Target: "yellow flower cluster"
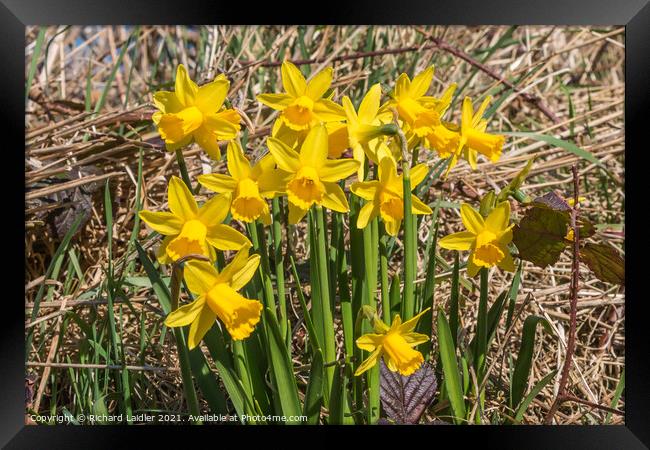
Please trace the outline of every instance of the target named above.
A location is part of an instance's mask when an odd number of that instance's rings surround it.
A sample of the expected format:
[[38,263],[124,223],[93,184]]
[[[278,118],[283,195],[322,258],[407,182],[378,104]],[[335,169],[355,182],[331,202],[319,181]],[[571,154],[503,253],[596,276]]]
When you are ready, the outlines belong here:
[[[141,211],[140,216],[152,229],[165,236],[158,252],[159,263],[170,263],[199,254],[210,261],[188,261],[183,272],[189,290],[198,295],[196,300],[172,312],[165,321],[170,328],[190,324],[189,347],[194,348],[218,318],[235,340],[249,337],[260,319],[262,304],[257,300],[246,299],[237,292],[250,280],[259,264],[259,255],[249,256],[250,240],[225,222],[229,212],[234,220],[250,223],[260,220],[265,225],[272,223],[268,200],[276,196],[287,196],[289,224],[300,222],[314,204],[345,214],[350,208],[344,189],[346,179],[355,173],[357,179],[350,187],[351,192],[365,201],[359,212],[356,226],[363,229],[376,217],[380,217],[389,235],[398,236],[404,216],[404,195],[411,195],[412,214],[431,214],[433,210],[413,194],[403,192],[403,174],[398,172],[398,162],[403,157],[400,142],[394,131],[396,117],[410,148],[421,145],[450,160],[447,172],[463,157],[475,168],[478,152],[495,162],[501,153],[505,137],[486,133],[486,121],[483,117],[489,98],[474,113],[471,99],[464,98],[460,126],[442,120],[452,101],[455,85],[447,89],[440,98],[427,95],[433,79],[433,66],[411,79],[405,74],[401,75],[383,105],[381,84],[372,85],[357,108],[347,95],[337,104],[332,90],[333,68],[325,68],[307,81],[295,64],[285,61],[281,68],[283,92],[258,94],[257,101],[280,112],[265,143],[269,152],[253,165],[238,140],[241,118],[236,109],[224,107],[230,84],[223,74],[203,86],[196,86],[182,64],[177,69],[174,92],[155,92],[154,102],[158,110],[152,118],[168,150],[177,151],[195,141],[214,160],[222,158],[218,141],[227,141],[226,159],[228,174],[214,173],[198,176],[198,184],[217,194],[199,207],[189,187],[176,176],[169,181],[167,197],[169,211]],[[442,238],[441,247],[472,251],[468,268],[471,276],[480,267],[498,265],[509,271],[513,263],[506,246],[512,234],[506,226],[510,208],[501,205],[485,220],[463,207],[463,221],[470,231]],[[419,367],[424,358],[414,348],[428,337],[412,332],[421,314],[404,323],[397,316],[390,327],[379,320],[375,324],[375,333],[362,336],[356,341],[359,348],[372,352],[370,358],[359,367],[357,374],[368,370],[382,353],[390,369],[408,375]],[[411,190],[423,182],[429,171],[426,164],[415,164],[410,170]],[[239,252],[221,272],[215,270],[216,250],[233,250]],[[371,163],[375,165],[374,180],[366,170]],[[352,157],[343,157],[348,148]]]

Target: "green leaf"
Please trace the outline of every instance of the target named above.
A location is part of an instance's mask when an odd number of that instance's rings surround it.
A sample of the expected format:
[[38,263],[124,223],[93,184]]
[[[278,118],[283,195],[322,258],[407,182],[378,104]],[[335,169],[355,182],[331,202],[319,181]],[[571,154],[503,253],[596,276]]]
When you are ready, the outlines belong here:
[[466,411],[455,350],[449,325],[443,311],[439,309],[437,317],[437,327],[440,351],[441,360],[443,368],[444,382],[450,401],[455,417],[454,419],[457,424],[465,418]]
[[[612,401],[610,407],[613,408],[617,408],[618,403],[625,387],[625,369],[623,369],[620,380],[616,387]],[[612,414],[610,411],[605,418],[605,424],[608,424],[611,420]]]
[[535,336],[537,325],[540,324],[550,333],[552,333],[551,326],[545,318],[538,316],[528,316],[524,322],[521,343],[513,375],[511,387],[511,404],[513,408],[519,405],[526,389],[531,367],[535,341]]
[[501,134],[518,137],[522,137],[534,140],[542,141],[552,146],[559,147],[567,151],[596,165],[601,166],[600,161],[591,153],[581,148],[570,142],[566,141],[547,135],[528,132],[504,132]]
[[515,416],[514,421],[517,423],[522,421],[523,415],[530,404],[543,388],[556,376],[557,370],[556,370],[548,374],[537,383],[523,400],[518,407]]
[[306,424],[312,425],[316,425],[319,423],[321,404],[322,406],[322,394],[323,380],[324,376],[322,351],[315,347],[313,354],[309,379],[306,390],[303,411],[303,415],[307,416],[307,420]]
[[[301,415],[301,411],[297,388],[290,357],[275,317],[269,308],[264,308],[264,320],[269,331],[268,342],[274,381],[281,406],[283,414],[287,416],[297,416]],[[296,424],[299,422],[286,422],[289,424]]]
[[580,250],[580,258],[592,271],[597,278],[605,282],[621,285],[625,283],[625,275],[624,260],[616,250],[607,244],[586,243]]

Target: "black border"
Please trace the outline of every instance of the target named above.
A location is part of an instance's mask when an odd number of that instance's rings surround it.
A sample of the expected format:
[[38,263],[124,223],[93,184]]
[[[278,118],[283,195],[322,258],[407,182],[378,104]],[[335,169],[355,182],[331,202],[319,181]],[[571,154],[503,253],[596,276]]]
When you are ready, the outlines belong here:
[[[422,445],[440,446],[442,435],[458,444],[486,447],[528,449],[572,448],[609,449],[650,447],[649,408],[650,348],[647,344],[647,297],[640,282],[646,272],[648,243],[644,238],[643,206],[645,165],[642,156],[650,150],[644,127],[650,106],[650,5],[647,0],[629,0],[623,3],[612,0],[541,0],[524,2],[515,0],[435,0],[428,3],[379,1],[367,2],[305,2],[295,5],[285,2],[270,2],[265,5],[249,3],[188,0],[128,0],[2,0],[0,7],[0,58],[2,81],[0,87],[3,157],[8,159],[1,186],[20,186],[24,159],[20,150],[24,143],[24,102],[24,28],[26,24],[114,24],[230,23],[243,24],[275,23],[382,24],[517,24],[626,25],[626,91],[625,95],[626,149],[626,168],[625,187],[627,204],[637,202],[638,206],[626,207],[626,232],[633,245],[626,247],[627,271],[626,300],[626,426],[616,426],[414,427],[312,427],[301,438],[289,442],[304,446],[327,437],[342,444],[341,431],[360,437],[394,438],[403,445],[414,445],[422,437]],[[103,448],[127,442],[135,447],[135,438],[154,435],[170,444],[224,446],[233,445],[222,437],[225,431],[250,431],[246,427],[200,427],[202,433],[210,433],[209,440],[201,444],[188,435],[189,427],[66,427],[24,426],[24,374],[23,283],[4,283],[13,287],[8,296],[4,295],[1,313],[5,319],[0,327],[0,443],[7,448]],[[24,197],[4,194],[0,206],[9,207],[1,222],[0,244],[5,268],[0,273],[9,279],[9,270],[15,270],[20,280],[19,258],[21,241],[16,239],[15,257],[7,252],[8,236],[24,229]],[[270,438],[266,444],[275,442],[277,427],[258,427],[256,433],[246,433],[245,440],[236,445],[251,446],[250,437]],[[299,434],[305,433],[306,427],[297,427]]]

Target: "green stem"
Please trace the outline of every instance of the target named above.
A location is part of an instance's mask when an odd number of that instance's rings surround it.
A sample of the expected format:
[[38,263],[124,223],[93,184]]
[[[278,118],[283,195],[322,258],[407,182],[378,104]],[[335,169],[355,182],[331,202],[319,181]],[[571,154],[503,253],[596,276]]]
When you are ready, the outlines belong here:
[[[190,414],[197,417],[200,413],[197,395],[194,386],[191,371],[189,352],[184,331],[184,327],[173,328],[173,332],[177,346],[184,392]],[[172,277],[170,282],[171,300],[171,311],[175,311],[178,307],[179,302],[180,286],[183,272],[181,266],[174,264],[172,271]],[[202,423],[197,420],[197,424]]]
[[379,240],[380,266],[381,292],[382,316],[383,320],[387,325],[391,322],[389,289],[390,289],[388,273],[388,252],[387,247],[388,235],[382,222],[379,228],[380,233]]
[[413,221],[411,192],[410,169],[408,162],[403,161],[402,166],[403,170],[404,220],[404,301],[402,311],[402,319],[406,321],[413,317],[415,312],[414,296],[415,284],[415,241]]
[[183,180],[189,189],[191,193],[194,193],[191,182],[189,176],[186,164],[181,150],[179,147],[175,152],[176,157],[179,168],[180,173]]
[[317,269],[320,295],[321,299],[321,318],[323,322],[324,343],[325,369],[327,384],[324,394],[327,405],[329,402],[329,394],[333,382],[335,365],[330,363],[336,362],[336,348],[333,317],[331,308],[330,289],[328,273],[328,266],[324,220],[322,207],[318,205],[315,207],[317,244],[316,249],[318,265]]
[[265,232],[263,228],[261,235],[258,231],[258,227],[256,222],[248,224],[249,232],[254,249],[261,256],[261,263],[259,267],[259,272],[263,287],[264,296],[264,305],[270,309],[272,314],[277,318],[276,305],[273,290],[272,282],[270,277],[270,273],[267,249],[265,237]]
[[[477,323],[477,350],[476,371],[478,386],[482,385],[485,372],[485,362],[487,350],[487,332],[488,322],[487,311],[488,289],[488,269],[483,267],[480,271],[480,293]],[[481,423],[481,414],[483,410],[484,402],[484,389],[477,393],[477,398],[480,403],[478,411],[475,417],[476,423]]]
[[273,227],[273,240],[276,278],[276,282],[278,294],[279,310],[279,316],[280,328],[282,336],[286,338],[288,333],[287,316],[287,308],[286,304],[285,287],[284,258],[282,251],[282,235],[281,210],[279,202],[279,197],[275,197],[272,201]]
[[[375,300],[377,284],[377,267],[375,255],[377,244],[373,231],[373,221],[376,225],[377,219],[375,219],[363,229],[364,247],[364,252],[366,295],[365,304],[371,306],[376,309],[376,302]],[[373,425],[379,417],[379,405],[380,399],[379,378],[378,365],[376,367],[366,372],[367,376],[368,394],[368,423]]]

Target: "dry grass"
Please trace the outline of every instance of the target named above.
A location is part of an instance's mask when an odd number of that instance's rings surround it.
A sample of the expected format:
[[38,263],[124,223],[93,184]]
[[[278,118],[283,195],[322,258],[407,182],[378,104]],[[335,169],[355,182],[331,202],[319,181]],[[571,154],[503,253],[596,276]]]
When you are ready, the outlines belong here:
[[[147,287],[136,287],[144,273],[127,245],[134,227],[139,156],[143,163],[142,207],[156,210],[164,205],[166,179],[178,170],[172,154],[166,153],[149,121],[152,91],[170,88],[178,62],[187,65],[193,78],[203,83],[222,71],[231,79],[230,100],[247,117],[250,150],[260,152],[275,115],[254,100],[256,94],[274,89],[280,81],[278,63],[285,57],[313,60],[311,74],[333,62],[337,98],[347,94],[356,100],[375,81],[389,87],[401,71],[412,75],[432,63],[436,65],[435,92],[456,81],[471,98],[507,95],[490,124],[492,130],[533,131],[572,141],[598,158],[602,166],[580,162],[581,187],[587,198],[582,209],[610,242],[621,248],[624,240],[624,128],[623,123],[624,65],[624,28],[556,27],[424,27],[215,27],[142,27],[129,45],[112,83],[105,84],[132,29],[124,27],[47,27],[29,93],[26,118],[25,290],[26,325],[34,330],[27,371],[35,376],[32,407],[42,413],[65,407],[73,412],[81,401],[76,391],[82,373],[104,362],[83,360],[89,344],[79,324],[106,324],[107,310],[101,291],[109,256],[102,198],[104,185],[108,180],[113,200],[113,256],[115,267],[124,269],[134,287],[126,300],[113,306],[133,381],[133,394],[138,410],[179,411],[184,400],[171,335],[161,335],[161,317],[155,297]],[[584,271],[579,296],[577,352],[571,372],[572,393],[583,399],[609,407],[624,366],[624,289],[603,284]],[[504,186],[534,154],[538,158],[524,189],[532,196],[554,190],[571,195],[571,167],[579,158],[542,142],[509,137],[502,159],[496,165],[482,160],[474,173],[465,163],[458,164],[445,182],[434,185],[430,193],[452,202],[477,200],[486,190]],[[531,383],[563,364],[568,324],[570,256],[566,254],[556,266],[543,271],[528,264],[518,300],[528,314],[542,315],[550,321],[557,336],[538,332]],[[498,359],[490,376],[496,385],[508,386],[509,355],[518,352],[517,331],[506,340],[501,326],[490,354]],[[606,413],[575,403],[566,403],[555,417],[558,424],[604,423]],[[85,210],[87,218],[54,273],[44,280],[72,213]],[[526,423],[541,423],[556,394],[559,377],[541,392],[526,414]],[[308,374],[301,361],[304,334],[298,305],[293,309],[294,359],[300,379]],[[429,34],[483,62],[500,80],[426,39]],[[211,163],[197,146],[186,153],[191,176],[212,171]],[[463,291],[462,326],[471,327],[478,301],[478,289]],[[460,219],[456,209],[440,209],[440,235],[459,230]],[[448,269],[439,266],[440,284],[436,286],[435,303],[444,305],[449,297]],[[32,62],[39,28],[27,28],[26,74]],[[510,275],[494,271],[491,286],[495,297],[509,285]],[[34,322],[31,317],[34,300],[43,281],[48,286]],[[297,255],[304,255],[304,228],[298,227],[292,240]],[[503,407],[495,394],[487,406],[488,416],[500,417]],[[368,36],[373,38],[375,54],[364,58],[350,56],[367,50]],[[431,231],[431,223],[425,219],[419,233],[424,240]],[[148,232],[142,226],[137,238],[144,242]],[[441,251],[441,257],[451,262],[452,252]],[[503,79],[517,86],[509,94]],[[114,401],[109,395],[105,401],[110,411]],[[622,417],[612,416],[612,423],[622,423]],[[459,112],[458,101],[453,108],[455,118]],[[624,410],[624,398],[615,407]]]

